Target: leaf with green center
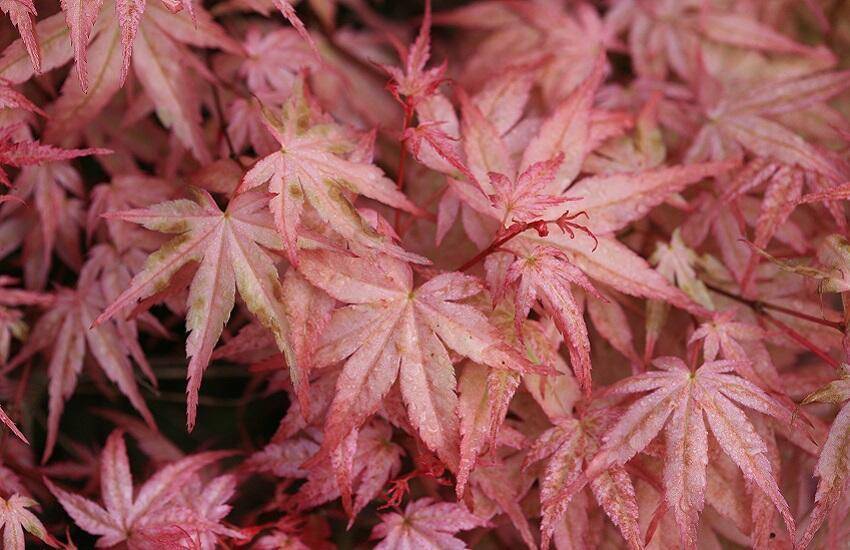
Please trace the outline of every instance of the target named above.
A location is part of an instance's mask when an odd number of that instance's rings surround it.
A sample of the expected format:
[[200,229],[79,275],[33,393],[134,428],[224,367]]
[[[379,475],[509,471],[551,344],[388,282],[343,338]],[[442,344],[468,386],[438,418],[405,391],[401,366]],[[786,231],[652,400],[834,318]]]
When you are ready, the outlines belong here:
[[211,195],[204,191],[196,190],[194,200],[181,199],[158,204],[149,208],[110,213],[111,217],[137,223],[151,230],[178,235],[149,257],[143,270],[134,277],[129,286],[94,322],[99,325],[137,302],[153,295],[166,286],[174,275],[189,262],[198,262],[199,266],[190,285],[188,299],[187,329],[191,332],[185,345],[189,360],[188,375],[187,423],[190,430],[194,426],[199,389],[203,373],[209,363],[215,346],[234,306],[236,290],[262,325],[272,332],[279,349],[284,353],[289,368],[296,371],[299,367],[290,339],[288,324],[282,300],[282,289],[274,259],[267,250],[280,250],[282,245],[265,208],[267,196],[258,192],[243,193],[233,198],[224,212],[219,208]]

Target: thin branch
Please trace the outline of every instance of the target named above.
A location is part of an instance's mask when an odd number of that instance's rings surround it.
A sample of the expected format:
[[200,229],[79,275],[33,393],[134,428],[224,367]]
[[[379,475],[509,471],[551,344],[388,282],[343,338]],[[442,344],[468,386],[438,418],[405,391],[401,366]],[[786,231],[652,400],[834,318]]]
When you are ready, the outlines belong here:
[[535,230],[541,238],[548,235],[548,224],[554,224],[573,238],[576,230],[586,233],[598,244],[596,236],[585,226],[576,223],[571,221],[582,215],[587,216],[586,212],[582,211],[575,214],[565,213],[555,220],[539,220],[532,222],[518,222],[514,223],[495,238],[491,244],[461,266],[457,271],[466,271],[484,259],[490,254],[523,232],[530,230]]
[[[399,191],[403,192],[404,183],[406,152],[405,137],[406,132],[412,121],[414,109],[411,101],[409,97],[405,102],[404,107],[404,115],[400,145],[400,150],[396,186]],[[400,231],[401,214],[400,210],[396,209],[395,214],[394,227],[397,233]]]
[[220,127],[219,132],[224,136],[229,152],[230,158],[236,161],[244,171],[247,167],[243,163],[241,159],[237,153],[228,131],[227,128],[224,116],[224,112],[219,92],[216,86],[212,86],[214,104],[216,109]]
[[832,328],[842,332],[844,331],[844,327],[843,323],[835,321],[831,321],[781,306],[757,300],[749,299],[709,284],[704,285],[711,291],[731,299],[748,306],[757,312],[761,312],[765,310],[772,310],[807,321]]
[[775,318],[769,315],[763,315],[762,318],[776,327],[787,336],[819,357],[835,369],[840,369],[840,364],[819,347],[789,326]]

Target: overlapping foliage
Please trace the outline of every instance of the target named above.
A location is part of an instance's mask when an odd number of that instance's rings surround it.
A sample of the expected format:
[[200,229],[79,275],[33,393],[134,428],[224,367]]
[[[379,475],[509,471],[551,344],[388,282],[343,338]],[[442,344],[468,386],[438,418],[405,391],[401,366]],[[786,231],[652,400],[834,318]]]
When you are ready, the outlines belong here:
[[850,256],[846,203],[850,198],[850,6],[847,0],[501,0],[410,2],[247,0],[0,0],[7,17],[0,64],[0,417],[10,436],[0,439],[0,521],[4,547],[249,548],[673,548],[840,548],[850,540]]

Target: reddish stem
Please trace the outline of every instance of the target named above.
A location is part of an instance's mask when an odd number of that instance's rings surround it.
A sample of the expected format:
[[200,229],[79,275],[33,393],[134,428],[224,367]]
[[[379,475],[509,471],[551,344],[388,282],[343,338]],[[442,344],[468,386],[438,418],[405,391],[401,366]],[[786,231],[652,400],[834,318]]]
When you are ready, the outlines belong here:
[[819,357],[832,367],[836,369],[840,368],[840,364],[825,351],[809,340],[804,336],[789,326],[775,318],[768,315],[763,315],[762,318],[776,327],[787,336]]
[[[433,219],[429,217],[418,218],[410,215],[404,225],[397,232],[400,238],[402,238],[418,219],[424,219],[436,223],[438,218],[434,215]],[[440,199],[446,191],[447,186],[443,186],[438,191],[434,193],[420,205],[423,209],[427,209]]]
[[756,300],[749,299],[716,287],[706,284],[706,287],[713,292],[747,305],[759,313],[765,310],[772,310],[794,317],[814,323],[829,327],[843,332],[844,326],[842,323],[824,319],[781,306]]
[[554,224],[571,237],[575,238],[575,229],[589,235],[598,245],[597,237],[585,226],[571,221],[582,215],[587,216],[586,211],[581,211],[575,214],[571,214],[567,211],[557,219],[549,220],[539,220],[531,222],[515,222],[500,235],[498,235],[490,245],[460,267],[458,271],[465,271],[482,260],[488,255],[518,235],[528,230],[534,229],[540,237],[546,237],[549,231],[548,224]]
[[843,332],[844,326],[842,323],[819,318],[811,315],[800,312],[781,306],[768,303],[764,303],[760,305],[765,309],[772,310],[815,323],[830,327]]
[[529,224],[515,224],[508,228],[502,236],[498,237],[486,248],[462,265],[458,270],[462,272],[467,270],[475,265],[503,245],[521,233],[531,228]]
[[[410,98],[406,98],[404,105],[404,118],[402,130],[402,138],[400,142],[401,147],[398,167],[396,184],[399,191],[403,191],[404,185],[404,178],[406,154],[405,137],[406,132],[410,125],[412,120],[414,110]],[[401,212],[396,209],[395,214],[394,226],[397,233],[400,231],[400,220]]]
[[223,106],[218,90],[216,86],[212,86],[213,97],[217,116],[219,120],[219,135],[224,137],[225,142],[228,148],[230,158],[236,161],[244,171],[247,168],[238,154],[231,139],[226,125]]

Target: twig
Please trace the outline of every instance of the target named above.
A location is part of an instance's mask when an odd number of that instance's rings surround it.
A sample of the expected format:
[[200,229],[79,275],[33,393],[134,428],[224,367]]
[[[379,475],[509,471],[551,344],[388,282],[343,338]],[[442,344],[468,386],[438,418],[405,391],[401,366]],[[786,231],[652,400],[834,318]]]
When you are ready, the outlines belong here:
[[[404,104],[404,117],[400,145],[399,163],[398,166],[396,186],[399,191],[403,192],[404,184],[404,176],[406,155],[405,136],[407,130],[411,123],[414,110],[411,100],[408,97]],[[396,208],[395,214],[394,227],[398,234],[400,228],[401,212]]]
[[844,331],[844,325],[840,322],[827,320],[781,306],[757,300],[749,299],[714,286],[708,284],[704,285],[710,290],[716,293],[739,302],[748,306],[757,312],[761,312],[764,310],[771,310],[814,323],[833,328],[842,332]]
[[238,163],[243,170],[247,168],[243,163],[241,159],[237,153],[227,129],[220,95],[216,86],[212,86],[213,95],[214,99],[214,103],[219,121],[220,130],[218,131],[224,136],[229,152],[229,156]]
[[819,347],[789,326],[775,318],[769,315],[763,315],[762,318],[776,327],[787,336],[819,357],[835,369],[840,369],[840,364]]
[[574,238],[574,230],[579,230],[589,235],[598,245],[598,241],[594,234],[585,226],[571,222],[580,215],[588,215],[583,211],[571,215],[567,212],[557,219],[551,220],[539,220],[532,222],[518,222],[513,224],[496,237],[490,245],[461,266],[457,271],[465,271],[472,267],[518,235],[528,230],[535,230],[541,238],[548,235],[548,224],[556,224],[560,229]]

